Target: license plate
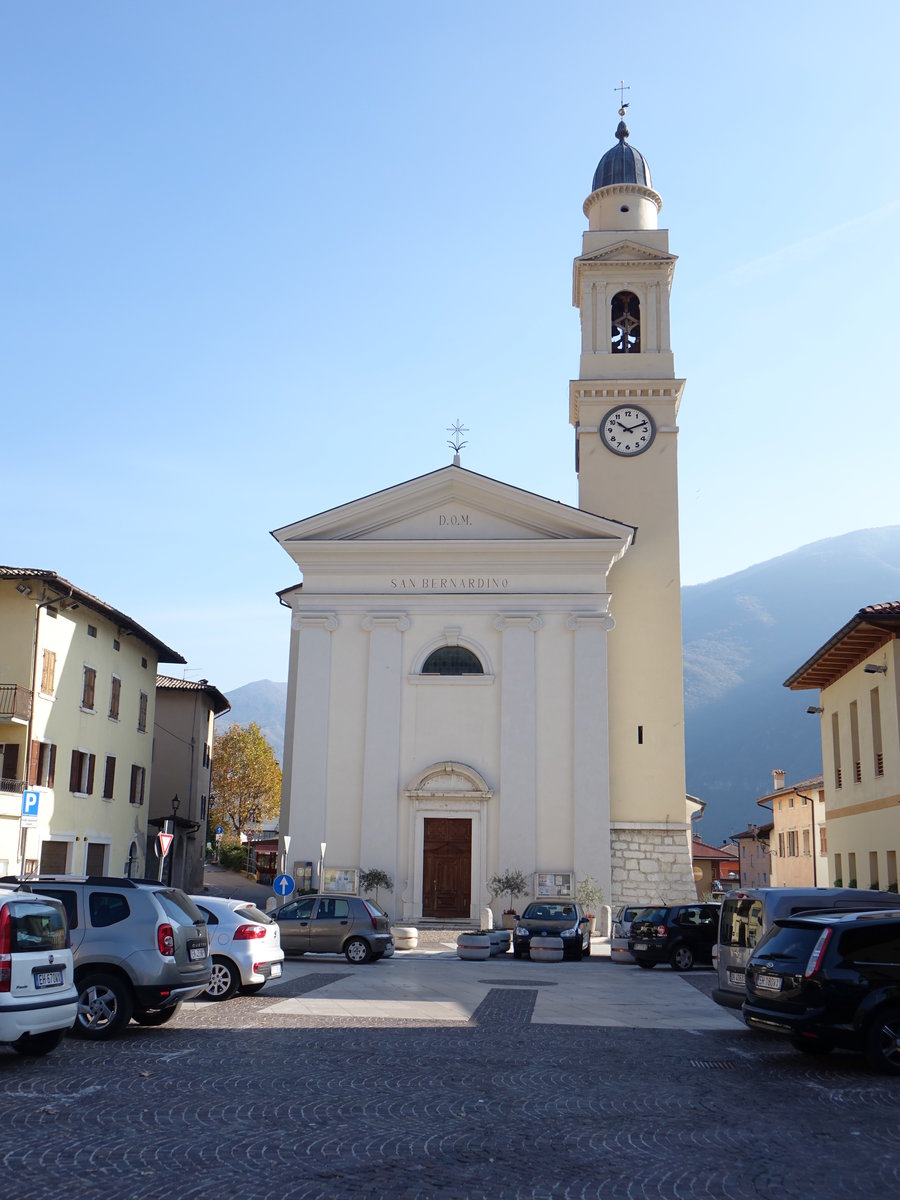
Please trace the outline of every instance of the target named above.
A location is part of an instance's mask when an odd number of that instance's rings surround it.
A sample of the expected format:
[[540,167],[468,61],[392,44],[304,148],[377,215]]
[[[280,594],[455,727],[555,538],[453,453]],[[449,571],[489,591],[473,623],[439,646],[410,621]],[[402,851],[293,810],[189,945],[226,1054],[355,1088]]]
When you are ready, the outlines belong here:
[[781,991],[782,981],[781,977],[765,975],[758,975],[756,978],[756,985],[757,989],[773,991]]
[[189,960],[194,961],[203,960],[207,958],[207,946],[200,944],[189,946]]
[[743,988],[745,985],[745,972],[729,970],[728,975],[728,980],[731,985]]
[[271,967],[271,973],[270,977],[275,978],[280,977],[282,973],[282,963],[274,963]]
[[62,971],[39,971],[35,970],[33,973],[35,987],[39,989],[44,988],[61,986],[63,982],[63,975]]
[[633,949],[639,951],[646,951],[648,948],[648,943],[635,943]]

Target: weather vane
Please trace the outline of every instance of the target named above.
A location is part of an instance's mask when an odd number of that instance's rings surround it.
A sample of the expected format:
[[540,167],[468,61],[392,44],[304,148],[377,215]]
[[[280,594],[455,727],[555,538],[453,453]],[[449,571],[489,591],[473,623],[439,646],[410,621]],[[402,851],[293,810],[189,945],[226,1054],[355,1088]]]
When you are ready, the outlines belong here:
[[619,113],[620,117],[625,117],[625,111],[629,105],[629,102],[624,102],[624,91],[631,90],[630,85],[625,85],[624,80],[620,80],[620,85],[613,89],[620,92],[620,106]]
[[468,444],[463,438],[463,435],[470,431],[458,420],[446,430],[454,436],[448,442],[449,447],[454,450],[454,465],[459,465],[459,451]]

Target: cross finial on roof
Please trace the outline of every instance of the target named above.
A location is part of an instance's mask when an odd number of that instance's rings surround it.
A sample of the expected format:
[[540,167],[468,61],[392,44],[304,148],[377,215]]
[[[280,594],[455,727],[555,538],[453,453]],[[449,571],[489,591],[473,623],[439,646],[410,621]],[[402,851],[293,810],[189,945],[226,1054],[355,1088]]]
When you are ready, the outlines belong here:
[[454,450],[454,456],[453,465],[460,465],[459,455],[459,451],[468,444],[462,439],[462,435],[470,431],[458,420],[446,430],[454,435],[448,442],[449,447]]
[[626,90],[630,90],[630,85],[625,85],[624,80],[620,80],[620,85],[613,89],[620,92],[620,102],[619,117],[625,117],[625,111],[629,105],[624,100],[624,93]]

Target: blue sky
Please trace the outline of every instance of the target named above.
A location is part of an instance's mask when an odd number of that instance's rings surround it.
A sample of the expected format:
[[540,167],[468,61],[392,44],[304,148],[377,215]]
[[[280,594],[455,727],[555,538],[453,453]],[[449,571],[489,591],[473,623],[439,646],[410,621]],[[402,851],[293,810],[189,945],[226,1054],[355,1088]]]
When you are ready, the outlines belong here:
[[571,306],[571,268],[585,224],[582,208],[598,158],[614,143],[620,78],[628,83],[630,141],[648,157],[677,263],[672,308],[676,370],[688,380],[680,417],[680,506],[683,582],[711,580],[823,537],[898,521],[895,454],[900,437],[896,376],[900,194],[898,144],[900,5],[878,0],[859,12],[834,2],[730,4],[495,3],[139,3],[56,2],[0,5],[0,203],[4,245],[0,299],[0,368],[6,471],[3,563],[53,569],[134,617],[189,660],[189,678],[207,677],[225,690],[259,678],[287,678],[288,620],[274,593],[299,577],[268,531],[450,462],[447,427],[459,417],[470,430],[462,465],[569,504],[577,500],[567,382],[578,372],[578,314]]

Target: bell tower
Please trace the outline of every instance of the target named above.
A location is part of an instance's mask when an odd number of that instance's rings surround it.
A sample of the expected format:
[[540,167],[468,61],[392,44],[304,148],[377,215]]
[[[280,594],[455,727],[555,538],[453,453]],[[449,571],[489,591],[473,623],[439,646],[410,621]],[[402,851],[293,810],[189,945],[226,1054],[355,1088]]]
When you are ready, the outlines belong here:
[[613,902],[657,898],[675,901],[695,896],[690,853],[691,831],[685,785],[682,651],[677,480],[677,416],[685,380],[675,378],[669,319],[670,294],[676,258],[668,252],[668,231],[657,227],[663,200],[653,188],[648,162],[630,143],[622,105],[615,146],[600,159],[583,209],[588,221],[580,256],[574,262],[573,302],[582,316],[579,377],[570,383],[570,420],[575,429],[579,508],[637,526],[633,547],[609,571],[610,611],[615,623],[608,642],[611,849]]

